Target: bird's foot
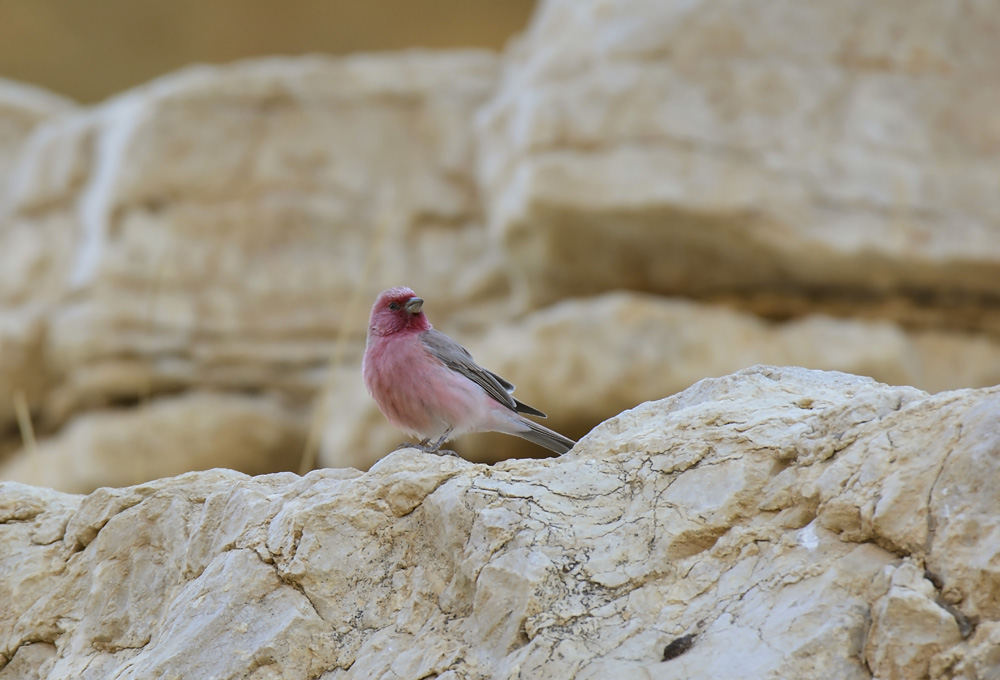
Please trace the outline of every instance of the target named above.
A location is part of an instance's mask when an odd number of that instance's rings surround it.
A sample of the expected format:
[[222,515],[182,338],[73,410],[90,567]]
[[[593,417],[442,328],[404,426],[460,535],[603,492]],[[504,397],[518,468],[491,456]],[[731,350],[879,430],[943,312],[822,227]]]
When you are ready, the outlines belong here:
[[440,455],[449,455],[459,457],[458,453],[452,450],[440,448],[440,444],[436,445],[429,444],[427,439],[425,441],[418,443],[408,442],[404,442],[398,445],[394,450],[396,451],[407,448],[417,449],[425,453]]
[[442,444],[447,440],[453,429],[449,428],[432,444],[430,438],[425,438],[417,444],[410,442],[405,442],[397,446],[395,450],[399,450],[403,448],[415,448],[427,453],[432,453],[440,455],[448,455],[459,456],[456,452],[446,449],[441,449]]

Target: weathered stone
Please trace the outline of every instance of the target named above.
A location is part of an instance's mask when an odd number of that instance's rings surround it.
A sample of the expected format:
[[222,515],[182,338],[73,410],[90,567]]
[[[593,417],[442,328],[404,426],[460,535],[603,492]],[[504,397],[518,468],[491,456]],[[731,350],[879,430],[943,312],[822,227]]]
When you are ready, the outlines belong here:
[[43,314],[38,308],[25,307],[14,310],[0,310],[0,430],[9,429],[18,421],[17,403],[20,399],[23,408],[22,419],[40,406],[48,387],[47,367],[44,358],[46,326]]
[[367,302],[383,285],[407,282],[434,293],[442,310],[469,300],[496,298],[506,291],[497,256],[487,251],[474,181],[472,114],[493,88],[498,59],[485,51],[458,51],[341,58],[270,59],[221,67],[196,67],[160,79],[95,108],[65,118],[29,139],[10,194],[9,219],[0,228],[0,301],[13,305],[42,301],[49,303],[47,357],[55,384],[43,406],[43,420],[56,427],[77,411],[118,400],[184,388],[274,390],[305,403],[318,389],[335,337],[345,337],[356,346],[364,334]]
[[25,140],[40,123],[73,109],[74,105],[70,100],[39,88],[0,78],[0,197],[5,193],[5,187]]
[[[10,215],[14,210],[9,199],[20,191],[27,179],[26,169],[39,141],[60,135],[59,131],[76,125],[72,123],[79,115],[72,102],[56,95],[28,85],[0,79],[0,306],[30,303],[35,307],[55,293],[49,284],[48,271],[68,263],[68,255],[75,238],[67,221],[51,216],[34,221],[30,228],[10,223]],[[52,169],[54,173],[63,172],[62,180],[69,181],[64,168]]]
[[37,451],[25,448],[0,466],[0,478],[72,492],[87,493],[101,486],[127,486],[192,470],[225,467],[258,474],[298,468],[304,450],[306,426],[302,419],[273,398],[242,395],[189,392],[177,397],[162,397],[136,407],[111,411],[92,411],[75,419],[56,435],[39,443]]
[[964,644],[955,645],[933,657],[930,666],[931,678],[982,679],[1000,677],[1000,626],[994,620],[977,625],[973,633]]
[[[929,671],[990,669],[995,654],[986,643],[998,622],[995,574],[982,568],[955,575],[970,545],[958,531],[974,518],[989,532],[998,521],[980,453],[1000,447],[1000,432],[985,426],[982,413],[1000,414],[1000,387],[929,395],[914,388],[885,386],[866,378],[792,368],[759,367],[700,383],[671,398],[639,406],[597,427],[566,457],[485,466],[410,450],[393,453],[364,474],[351,470],[320,470],[301,478],[285,473],[255,478],[219,469],[80,497],[8,483],[0,487],[0,589],[13,595],[0,617],[0,660],[19,672],[43,678],[163,677],[499,677],[814,678],[929,677]],[[975,544],[986,564],[1000,549],[992,540]],[[953,476],[950,482],[919,486],[934,470]],[[953,489],[978,483],[983,492],[958,495]],[[898,494],[911,480],[914,493]]]
[[664,3],[659,0],[546,0],[520,42],[508,51],[502,86],[481,115],[481,170],[494,235],[503,243],[521,295],[532,305],[619,288],[724,299],[781,317],[819,308],[856,315],[863,308],[883,317],[949,326],[960,324],[1000,330],[1000,196],[994,182],[1000,162],[1000,128],[994,123],[1000,88],[989,64],[1000,63],[1000,52],[989,3],[961,8],[934,0],[874,4],[737,0]]
[[936,652],[961,642],[960,629],[955,616],[935,600],[937,594],[933,585],[924,576],[923,571],[911,563],[904,562],[900,567],[891,569],[888,592],[874,604],[872,626],[868,636],[865,654],[867,664],[875,676],[889,680],[929,677],[931,658]]

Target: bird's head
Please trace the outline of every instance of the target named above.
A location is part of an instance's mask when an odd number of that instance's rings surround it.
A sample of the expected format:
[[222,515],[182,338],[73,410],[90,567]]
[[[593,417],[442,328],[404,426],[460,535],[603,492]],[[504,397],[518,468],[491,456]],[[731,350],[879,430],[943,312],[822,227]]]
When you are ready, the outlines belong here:
[[395,287],[382,292],[375,301],[371,311],[369,327],[369,334],[382,336],[406,330],[422,331],[432,328],[422,311],[423,300],[415,295],[409,287]]

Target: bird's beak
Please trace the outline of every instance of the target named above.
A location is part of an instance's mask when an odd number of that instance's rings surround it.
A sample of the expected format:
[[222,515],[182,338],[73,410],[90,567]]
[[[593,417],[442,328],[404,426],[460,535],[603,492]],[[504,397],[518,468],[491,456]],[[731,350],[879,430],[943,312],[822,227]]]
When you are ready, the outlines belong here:
[[410,314],[416,314],[420,312],[424,301],[418,297],[411,297],[404,305],[404,309]]

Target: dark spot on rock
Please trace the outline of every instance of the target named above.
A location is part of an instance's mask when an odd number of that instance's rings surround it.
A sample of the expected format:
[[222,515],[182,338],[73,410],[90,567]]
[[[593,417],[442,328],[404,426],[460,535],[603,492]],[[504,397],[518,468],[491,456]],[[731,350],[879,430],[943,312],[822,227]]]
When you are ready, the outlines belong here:
[[678,657],[688,651],[693,645],[695,638],[695,634],[689,634],[675,639],[666,645],[663,652],[662,661],[668,661]]

